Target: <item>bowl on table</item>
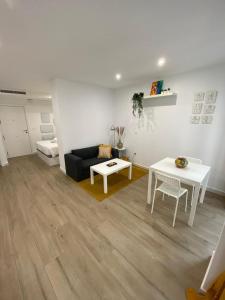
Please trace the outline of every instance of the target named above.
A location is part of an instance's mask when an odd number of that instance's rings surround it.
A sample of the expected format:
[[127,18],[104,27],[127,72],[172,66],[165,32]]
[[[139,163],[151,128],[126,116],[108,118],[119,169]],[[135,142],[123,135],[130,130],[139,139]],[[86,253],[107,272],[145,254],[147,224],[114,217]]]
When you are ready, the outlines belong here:
[[175,161],[175,164],[177,168],[183,168],[187,167],[188,163],[188,160],[186,158],[182,157],[177,157]]

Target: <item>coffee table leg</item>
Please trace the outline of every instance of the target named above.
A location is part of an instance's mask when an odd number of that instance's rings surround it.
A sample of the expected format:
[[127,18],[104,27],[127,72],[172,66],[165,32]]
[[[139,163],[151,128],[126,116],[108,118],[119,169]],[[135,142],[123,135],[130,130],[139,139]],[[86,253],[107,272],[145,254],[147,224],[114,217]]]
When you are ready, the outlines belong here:
[[104,191],[104,193],[107,194],[108,193],[107,182],[107,177],[105,174],[103,177]]
[[130,165],[129,170],[128,179],[131,180],[132,178],[132,165]]
[[91,182],[92,186],[94,183],[94,172],[90,167],[90,172]]

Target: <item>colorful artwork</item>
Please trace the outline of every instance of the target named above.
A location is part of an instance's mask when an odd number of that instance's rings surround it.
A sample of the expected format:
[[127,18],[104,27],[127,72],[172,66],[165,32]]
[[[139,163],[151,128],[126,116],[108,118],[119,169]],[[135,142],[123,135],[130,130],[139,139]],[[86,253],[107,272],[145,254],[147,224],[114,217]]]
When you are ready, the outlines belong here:
[[154,81],[152,84],[150,95],[154,95],[161,94],[162,89],[163,85],[163,80],[159,80],[161,81]]

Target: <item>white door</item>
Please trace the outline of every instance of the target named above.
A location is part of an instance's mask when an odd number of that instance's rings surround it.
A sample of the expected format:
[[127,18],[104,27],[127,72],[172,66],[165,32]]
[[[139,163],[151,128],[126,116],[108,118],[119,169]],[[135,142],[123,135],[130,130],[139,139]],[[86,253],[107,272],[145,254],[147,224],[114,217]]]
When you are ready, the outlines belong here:
[[24,108],[20,107],[0,106],[0,116],[2,132],[4,137],[5,145],[9,158],[24,155],[31,154],[31,147],[30,143],[28,129],[25,114]]

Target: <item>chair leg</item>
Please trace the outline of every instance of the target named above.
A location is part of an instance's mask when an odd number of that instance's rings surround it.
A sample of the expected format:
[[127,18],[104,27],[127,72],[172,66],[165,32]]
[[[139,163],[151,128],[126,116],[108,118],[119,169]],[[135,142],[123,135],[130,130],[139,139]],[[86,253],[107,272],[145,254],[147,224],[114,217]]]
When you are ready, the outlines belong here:
[[173,221],[173,225],[172,225],[174,228],[175,224],[175,223],[177,212],[179,200],[179,198],[176,198],[176,204],[174,216]]
[[185,213],[187,211],[187,207],[188,197],[188,190],[186,193],[185,206]]
[[163,202],[165,199],[165,194],[163,193],[162,198]]
[[153,213],[154,205],[155,200],[156,190],[154,190],[153,197],[151,211],[151,215]]

